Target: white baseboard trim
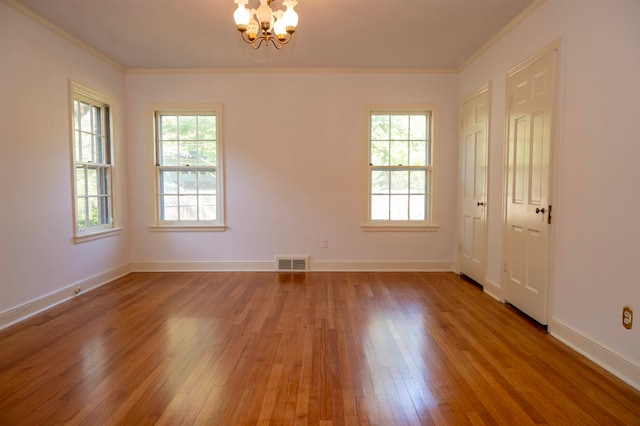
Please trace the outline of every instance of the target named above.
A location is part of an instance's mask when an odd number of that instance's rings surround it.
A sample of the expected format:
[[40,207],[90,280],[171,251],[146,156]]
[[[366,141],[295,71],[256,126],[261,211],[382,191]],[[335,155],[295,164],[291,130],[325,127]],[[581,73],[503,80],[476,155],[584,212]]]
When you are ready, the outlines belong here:
[[80,294],[83,294],[130,273],[130,264],[121,266],[66,286],[60,289],[15,307],[11,308],[0,313],[0,330],[20,322],[71,299],[76,296],[75,292],[76,288],[80,288]]
[[496,284],[489,280],[485,279],[484,282],[483,288],[484,292],[495,299],[500,302],[504,302],[504,301],[501,296],[500,285]]
[[202,272],[225,271],[275,271],[275,257],[274,260],[269,262],[224,261],[212,262],[136,262],[131,264],[131,272]]
[[381,262],[359,261],[346,262],[338,261],[311,261],[311,271],[342,271],[365,272],[409,272],[413,271],[420,272],[453,272],[455,264],[454,262],[406,262],[402,261],[394,262]]
[[549,333],[554,337],[592,361],[638,390],[640,390],[640,366],[627,359],[622,355],[600,343],[589,338],[579,333],[559,320],[551,319],[549,326]]
[[[438,272],[444,271],[448,272],[453,271],[454,262],[380,262],[358,261],[351,262],[331,261],[310,261],[309,271],[361,271],[372,272],[385,271],[389,272],[402,271]],[[276,271],[276,262],[275,261],[241,262],[236,261],[222,262],[140,262],[132,263],[131,272],[173,272],[200,271],[204,272],[211,271]]]

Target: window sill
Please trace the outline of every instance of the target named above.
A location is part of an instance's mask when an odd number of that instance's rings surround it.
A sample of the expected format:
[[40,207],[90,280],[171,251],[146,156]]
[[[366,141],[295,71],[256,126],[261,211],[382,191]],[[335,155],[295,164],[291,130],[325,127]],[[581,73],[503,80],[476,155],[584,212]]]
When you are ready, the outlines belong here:
[[147,228],[153,232],[225,232],[229,228],[225,225],[175,225],[151,225]]
[[77,244],[95,240],[105,238],[112,236],[119,235],[123,229],[118,227],[116,228],[110,228],[82,234],[76,234],[73,241]]
[[388,224],[390,223],[378,224],[369,223],[361,225],[362,230],[365,232],[434,232],[439,230],[439,225],[429,225],[407,224]]

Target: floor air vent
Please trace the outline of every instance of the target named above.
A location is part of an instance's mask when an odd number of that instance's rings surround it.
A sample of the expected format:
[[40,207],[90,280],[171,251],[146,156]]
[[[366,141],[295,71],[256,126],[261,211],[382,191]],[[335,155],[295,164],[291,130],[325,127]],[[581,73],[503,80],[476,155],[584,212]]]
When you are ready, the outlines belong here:
[[307,271],[308,267],[308,256],[298,256],[294,257],[286,256],[288,257],[283,256],[281,257],[277,257],[277,262],[276,266],[278,271]]

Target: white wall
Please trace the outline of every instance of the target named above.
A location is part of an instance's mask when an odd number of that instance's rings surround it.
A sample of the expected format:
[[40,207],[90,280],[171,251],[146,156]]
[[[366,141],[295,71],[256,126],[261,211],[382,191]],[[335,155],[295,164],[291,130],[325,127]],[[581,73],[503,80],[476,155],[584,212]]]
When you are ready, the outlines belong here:
[[505,112],[505,71],[557,38],[562,38],[561,93],[557,203],[554,207],[556,237],[554,242],[556,250],[554,277],[551,332],[558,331],[566,341],[573,332],[584,353],[591,351],[590,356],[601,350],[601,363],[619,363],[611,368],[640,384],[640,328],[637,323],[631,331],[621,326],[622,306],[629,305],[640,314],[640,280],[634,264],[640,259],[639,182],[640,132],[640,2],[633,0],[550,0],[460,74],[460,97],[490,80],[493,84],[491,113],[489,245],[487,279],[500,284],[501,222]]
[[[453,74],[398,74],[319,72],[276,73],[258,72],[254,73],[130,74],[126,75],[127,101],[127,138],[129,142],[130,189],[132,240],[132,261],[135,269],[145,263],[159,269],[158,262],[215,262],[235,262],[231,268],[242,268],[241,262],[266,262],[273,270],[276,254],[311,255],[312,268],[378,268],[386,262],[401,262],[401,267],[424,267],[442,261],[451,267],[455,261],[457,186],[457,105],[458,77]],[[439,212],[441,228],[435,232],[364,232],[361,228],[366,197],[366,105],[381,103],[434,103],[440,105],[439,176]],[[223,103],[224,142],[226,179],[226,215],[229,228],[225,233],[151,232],[148,227],[153,221],[153,169],[151,123],[148,116],[150,105],[161,103]],[[320,238],[328,238],[328,248],[320,249]]]
[[[78,244],[73,242],[69,79],[112,97],[116,123],[114,137],[116,145],[115,163],[117,170],[120,217],[126,227],[125,182],[126,178],[124,132],[124,78],[122,72],[100,61],[0,2],[0,195],[0,313],[4,312],[93,277],[121,267],[129,263],[129,245],[126,232],[119,236]],[[0,318],[0,326],[12,320],[12,316],[8,313]],[[22,314],[38,306],[34,301]]]

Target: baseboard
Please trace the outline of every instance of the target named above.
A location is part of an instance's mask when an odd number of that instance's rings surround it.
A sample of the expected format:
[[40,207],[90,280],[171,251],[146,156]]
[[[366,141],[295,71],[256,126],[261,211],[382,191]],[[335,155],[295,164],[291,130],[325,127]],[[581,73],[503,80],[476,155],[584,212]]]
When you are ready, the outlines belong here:
[[494,283],[489,280],[485,279],[483,285],[484,292],[498,301],[503,302],[505,302],[504,301],[501,296],[500,286],[499,285]]
[[0,330],[8,327],[71,299],[76,296],[76,289],[79,289],[81,294],[83,294],[130,273],[130,264],[121,266],[99,274],[66,286],[60,289],[0,313]]
[[202,272],[225,271],[275,271],[275,258],[270,262],[225,261],[213,262],[136,262],[131,264],[131,268],[132,272]]
[[549,325],[549,333],[554,337],[592,361],[638,390],[640,390],[640,367],[620,354],[604,345],[585,336],[579,333],[560,321],[552,319]]
[[[251,262],[236,262],[232,261],[226,262],[138,262],[131,265],[131,272],[164,272],[209,271],[276,271],[275,257],[273,261]],[[376,262],[362,261],[349,262],[315,261],[311,260],[309,271],[386,271],[390,272],[399,271],[453,271],[454,262]]]

